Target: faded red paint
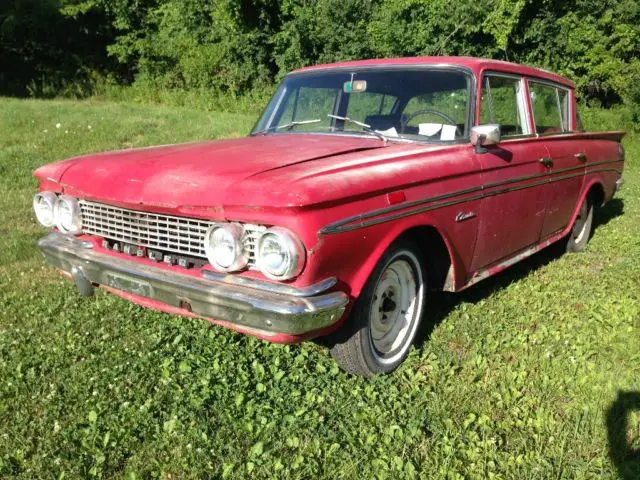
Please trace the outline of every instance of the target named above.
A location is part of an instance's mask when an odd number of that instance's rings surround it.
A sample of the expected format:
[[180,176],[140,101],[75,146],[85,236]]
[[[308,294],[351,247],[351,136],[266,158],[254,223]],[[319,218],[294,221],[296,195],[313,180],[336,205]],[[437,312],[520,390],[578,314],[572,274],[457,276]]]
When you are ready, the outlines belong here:
[[[386,248],[401,234],[414,227],[431,226],[439,233],[448,249],[452,265],[451,290],[459,290],[501,270],[567,234],[590,187],[601,185],[607,201],[612,195],[624,165],[617,144],[625,132],[598,133],[570,133],[505,140],[489,152],[479,155],[471,144],[438,145],[385,143],[376,138],[306,134],[254,136],[240,139],[136,149],[78,157],[39,168],[34,175],[41,180],[40,188],[134,209],[217,220],[230,220],[288,227],[300,237],[307,250],[307,263],[301,275],[288,283],[304,287],[332,275],[340,279],[337,287],[355,299]],[[477,79],[476,114],[479,110],[481,74],[487,70],[540,78],[573,89],[573,82],[549,72],[499,61],[454,57],[372,60],[311,67],[303,70],[384,65],[452,64],[468,68]],[[388,221],[361,228],[360,215],[391,208],[398,208]],[[186,311],[120,292],[126,299],[160,310],[189,315]],[[272,341],[289,343],[326,332],[314,332],[304,337],[273,335],[251,331],[245,332]],[[133,262],[148,262],[160,268],[180,270],[182,274],[199,275],[198,271],[127,257]],[[326,227],[347,219],[350,231],[323,233]],[[412,211],[412,204],[434,198],[434,210]],[[579,176],[556,182],[563,169],[579,166]],[[461,192],[456,198],[466,200],[455,205],[439,199],[454,192]],[[553,157],[555,166],[547,171],[538,161],[540,157]],[[263,278],[258,271],[245,271],[237,275]],[[501,182],[510,182],[511,191],[502,191]],[[585,153],[587,162],[580,162],[574,154]],[[224,322],[216,322],[233,329],[237,327]]]

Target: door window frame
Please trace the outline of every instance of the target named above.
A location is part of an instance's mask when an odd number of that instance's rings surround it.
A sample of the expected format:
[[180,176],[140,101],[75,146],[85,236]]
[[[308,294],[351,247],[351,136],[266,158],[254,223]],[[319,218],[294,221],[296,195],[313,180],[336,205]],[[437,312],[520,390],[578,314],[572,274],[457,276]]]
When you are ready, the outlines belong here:
[[482,103],[482,94],[484,83],[486,77],[500,77],[518,81],[520,85],[519,92],[516,97],[518,112],[519,115],[523,115],[523,121],[522,128],[524,133],[516,135],[511,135],[500,138],[505,141],[515,139],[529,138],[535,136],[535,127],[533,121],[529,99],[528,81],[522,75],[497,71],[491,70],[485,70],[481,72],[481,80],[478,85],[477,104],[477,116],[476,125],[480,125],[480,119]]
[[[529,108],[531,116],[531,125],[536,137],[543,137],[557,135],[563,135],[575,133],[574,124],[574,110],[573,90],[558,83],[534,77],[527,77],[526,81],[527,85],[527,93],[529,96],[529,88],[530,84],[536,84],[548,87],[554,88],[556,93],[556,102],[558,106],[562,131],[558,132],[542,133],[538,133],[535,122],[535,117],[533,111],[533,105],[528,97]],[[564,122],[562,118],[562,113],[563,107],[560,100],[559,90],[561,90],[566,93],[568,101],[567,110],[567,117],[566,119],[567,127],[566,131],[564,128]]]

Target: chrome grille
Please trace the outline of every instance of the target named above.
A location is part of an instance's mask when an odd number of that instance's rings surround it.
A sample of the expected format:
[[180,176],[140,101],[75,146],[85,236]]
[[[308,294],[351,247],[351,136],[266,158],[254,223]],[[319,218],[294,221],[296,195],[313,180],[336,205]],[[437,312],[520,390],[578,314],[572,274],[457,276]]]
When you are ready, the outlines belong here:
[[244,227],[243,246],[248,255],[248,264],[250,268],[256,266],[256,259],[257,243],[258,239],[263,231],[267,228],[263,226],[245,224]]
[[[79,200],[82,216],[82,229],[84,233],[122,242],[179,254],[202,258],[206,258],[203,241],[206,231],[214,223],[198,219],[158,214],[121,208],[99,203]],[[255,266],[255,252],[259,235],[267,227],[256,225],[244,224],[243,244],[249,256],[249,267]]]

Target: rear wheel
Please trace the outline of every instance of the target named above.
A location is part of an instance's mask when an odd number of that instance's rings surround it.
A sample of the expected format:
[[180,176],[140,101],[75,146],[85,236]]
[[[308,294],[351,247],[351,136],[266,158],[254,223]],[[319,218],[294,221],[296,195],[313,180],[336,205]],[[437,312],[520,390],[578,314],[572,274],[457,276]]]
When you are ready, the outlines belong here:
[[332,355],[343,369],[351,373],[366,376],[392,371],[404,360],[415,337],[424,310],[426,287],[426,277],[421,253],[413,242],[402,240],[394,243],[385,253],[377,265],[356,302],[350,317],[345,325],[336,334],[335,342],[331,350]]
[[580,252],[584,251],[591,236],[593,222],[594,208],[594,203],[591,199],[591,195],[587,195],[582,204],[578,215],[575,221],[572,229],[567,240],[566,250],[569,252]]

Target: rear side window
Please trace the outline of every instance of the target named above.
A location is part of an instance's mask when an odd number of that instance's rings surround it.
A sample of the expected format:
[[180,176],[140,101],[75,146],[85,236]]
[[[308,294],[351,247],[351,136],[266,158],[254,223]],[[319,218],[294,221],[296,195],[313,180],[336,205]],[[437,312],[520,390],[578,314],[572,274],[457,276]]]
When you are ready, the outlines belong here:
[[569,91],[562,88],[530,81],[529,84],[529,90],[532,110],[535,127],[538,134],[549,134],[569,131],[570,100]]
[[561,111],[562,125],[563,131],[570,131],[569,119],[570,117],[570,100],[569,91],[561,88],[557,88],[557,89]]
[[480,108],[480,124],[499,124],[501,128],[501,134],[504,137],[530,134],[526,117],[526,110],[522,88],[522,82],[520,78],[495,75],[485,75],[483,78],[481,103]]
[[576,112],[576,128],[578,132],[584,132],[585,130],[580,116],[579,112]]

